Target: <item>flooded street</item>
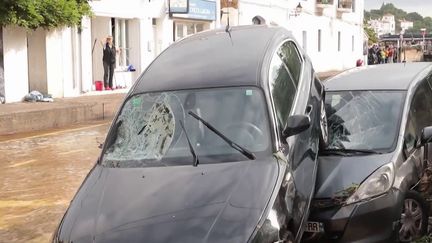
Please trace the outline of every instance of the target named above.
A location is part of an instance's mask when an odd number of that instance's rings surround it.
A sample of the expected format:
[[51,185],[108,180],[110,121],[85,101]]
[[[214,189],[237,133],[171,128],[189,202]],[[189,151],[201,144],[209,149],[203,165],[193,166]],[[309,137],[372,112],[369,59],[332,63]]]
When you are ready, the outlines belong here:
[[0,136],[0,242],[48,242],[51,236],[68,205],[84,178],[95,162],[100,152],[97,144],[103,142],[109,125],[107,121],[76,126],[63,130],[53,130],[37,134],[27,134],[16,136]]

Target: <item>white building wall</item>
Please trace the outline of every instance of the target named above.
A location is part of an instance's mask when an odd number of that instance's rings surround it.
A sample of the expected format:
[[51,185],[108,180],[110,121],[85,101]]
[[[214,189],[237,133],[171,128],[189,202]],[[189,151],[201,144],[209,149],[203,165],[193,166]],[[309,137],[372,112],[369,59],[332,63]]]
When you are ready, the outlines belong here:
[[76,28],[65,28],[60,30],[61,52],[61,57],[60,61],[62,66],[58,72],[62,73],[61,74],[62,78],[58,80],[57,85],[57,90],[63,93],[63,97],[71,97],[79,95],[80,93],[78,89],[74,87],[74,66],[77,66],[79,61],[77,59],[75,64],[74,61],[73,54],[73,47],[72,40],[77,41],[77,39],[73,38],[74,34],[77,35],[77,31]]
[[136,69],[136,70],[137,71],[132,73],[132,80],[135,81],[139,74],[142,70],[141,65],[141,58],[143,54],[141,50],[143,46],[145,43],[144,39],[141,39],[141,20],[139,19],[131,19],[133,20],[129,20],[129,29],[128,34],[129,34],[128,38],[129,42],[129,63],[133,65]]
[[93,82],[92,73],[93,69],[92,64],[92,46],[93,48],[92,33],[91,22],[90,18],[83,18],[82,23],[82,29],[80,38],[81,52],[81,61],[80,59],[81,65],[81,91],[86,93],[92,90],[92,86]]
[[[286,28],[292,32],[299,45],[303,47],[303,31],[306,31],[306,51],[311,59],[315,69],[320,72],[334,70],[341,70],[355,67],[357,59],[363,59],[363,15],[364,3],[356,0],[355,13],[349,13],[337,12],[336,0],[333,5],[327,6],[319,11],[316,7],[316,1],[301,1],[302,8],[302,12],[298,14],[294,12],[299,1],[285,1],[279,0],[269,1],[247,0],[240,0],[238,13],[240,25],[252,24],[252,17],[259,16],[265,19],[266,24],[277,24]],[[321,30],[321,51],[318,51],[318,30]],[[341,47],[338,52],[338,32],[341,31]],[[354,34],[354,52],[352,46],[352,37]],[[222,20],[222,25],[226,24],[226,16]],[[321,13],[317,16],[317,12]]]
[[28,83],[28,72],[27,39],[27,34],[25,29],[14,27],[3,27],[4,67],[5,89],[5,96],[6,102],[17,102],[22,100],[25,95],[29,92]]
[[34,31],[28,32],[28,55],[29,87],[31,91],[35,90],[46,94],[48,90],[47,89],[47,68],[46,55],[46,31],[41,28]]
[[57,29],[48,32],[46,40],[47,50],[46,56],[47,60],[47,79],[48,93],[56,97],[63,97],[63,68],[62,45],[62,31]]
[[92,18],[91,22],[92,30],[91,34],[92,38],[91,37],[92,49],[94,47],[92,55],[92,60],[93,80],[97,81],[98,80],[103,81],[103,74],[104,74],[102,58],[103,56],[103,48],[101,42],[105,42],[106,37],[111,34],[110,25],[111,27],[110,21],[111,21],[109,17],[98,17],[100,16]]
[[140,51],[141,63],[140,61],[139,71],[140,69],[139,73],[137,68],[137,70],[136,77],[140,75],[142,71],[144,71],[146,67],[150,64],[155,57],[157,52],[156,48],[155,43],[156,38],[154,29],[157,27],[152,25],[152,18],[142,18],[144,19],[140,19],[140,34],[139,38],[141,41],[142,47]]

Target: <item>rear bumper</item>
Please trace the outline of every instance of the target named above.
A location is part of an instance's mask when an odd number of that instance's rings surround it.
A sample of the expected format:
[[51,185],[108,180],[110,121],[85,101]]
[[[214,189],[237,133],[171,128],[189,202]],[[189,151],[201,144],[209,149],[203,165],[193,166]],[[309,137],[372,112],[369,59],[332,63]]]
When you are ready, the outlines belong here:
[[324,233],[318,233],[314,234],[306,233],[303,238],[308,242],[365,242],[369,243],[374,242],[396,242],[399,225],[399,220],[402,210],[403,197],[399,191],[392,190],[387,193],[371,200],[357,203],[341,207],[337,207],[321,209],[312,208],[310,220],[324,223]]

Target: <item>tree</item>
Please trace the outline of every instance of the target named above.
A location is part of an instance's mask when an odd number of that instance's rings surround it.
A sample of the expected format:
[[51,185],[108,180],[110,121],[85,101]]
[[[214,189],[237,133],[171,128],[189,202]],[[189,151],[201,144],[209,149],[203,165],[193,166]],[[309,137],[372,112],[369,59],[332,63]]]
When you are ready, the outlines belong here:
[[368,37],[369,38],[368,43],[370,45],[375,44],[373,43],[378,43],[378,37],[375,31],[371,28],[370,28],[366,25],[364,25],[364,30]]
[[91,15],[91,9],[87,1],[88,0],[0,0],[0,26],[14,25],[30,29],[35,29],[41,27],[47,29],[49,29],[66,26],[80,26],[82,17]]
[[408,13],[406,17],[407,20],[415,22],[416,21],[423,21],[423,17],[419,14],[416,12],[410,12],[412,13]]

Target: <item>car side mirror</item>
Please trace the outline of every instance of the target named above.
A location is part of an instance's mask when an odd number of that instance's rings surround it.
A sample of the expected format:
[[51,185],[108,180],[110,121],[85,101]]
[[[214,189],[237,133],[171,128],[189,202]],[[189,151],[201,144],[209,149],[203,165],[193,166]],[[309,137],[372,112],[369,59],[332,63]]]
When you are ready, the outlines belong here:
[[428,143],[432,142],[432,126],[428,126],[430,127],[425,127],[422,131],[420,141],[421,145],[424,145]]
[[294,115],[288,117],[286,125],[282,133],[284,139],[285,139],[291,136],[296,135],[306,130],[310,127],[310,119],[308,116],[304,115]]

